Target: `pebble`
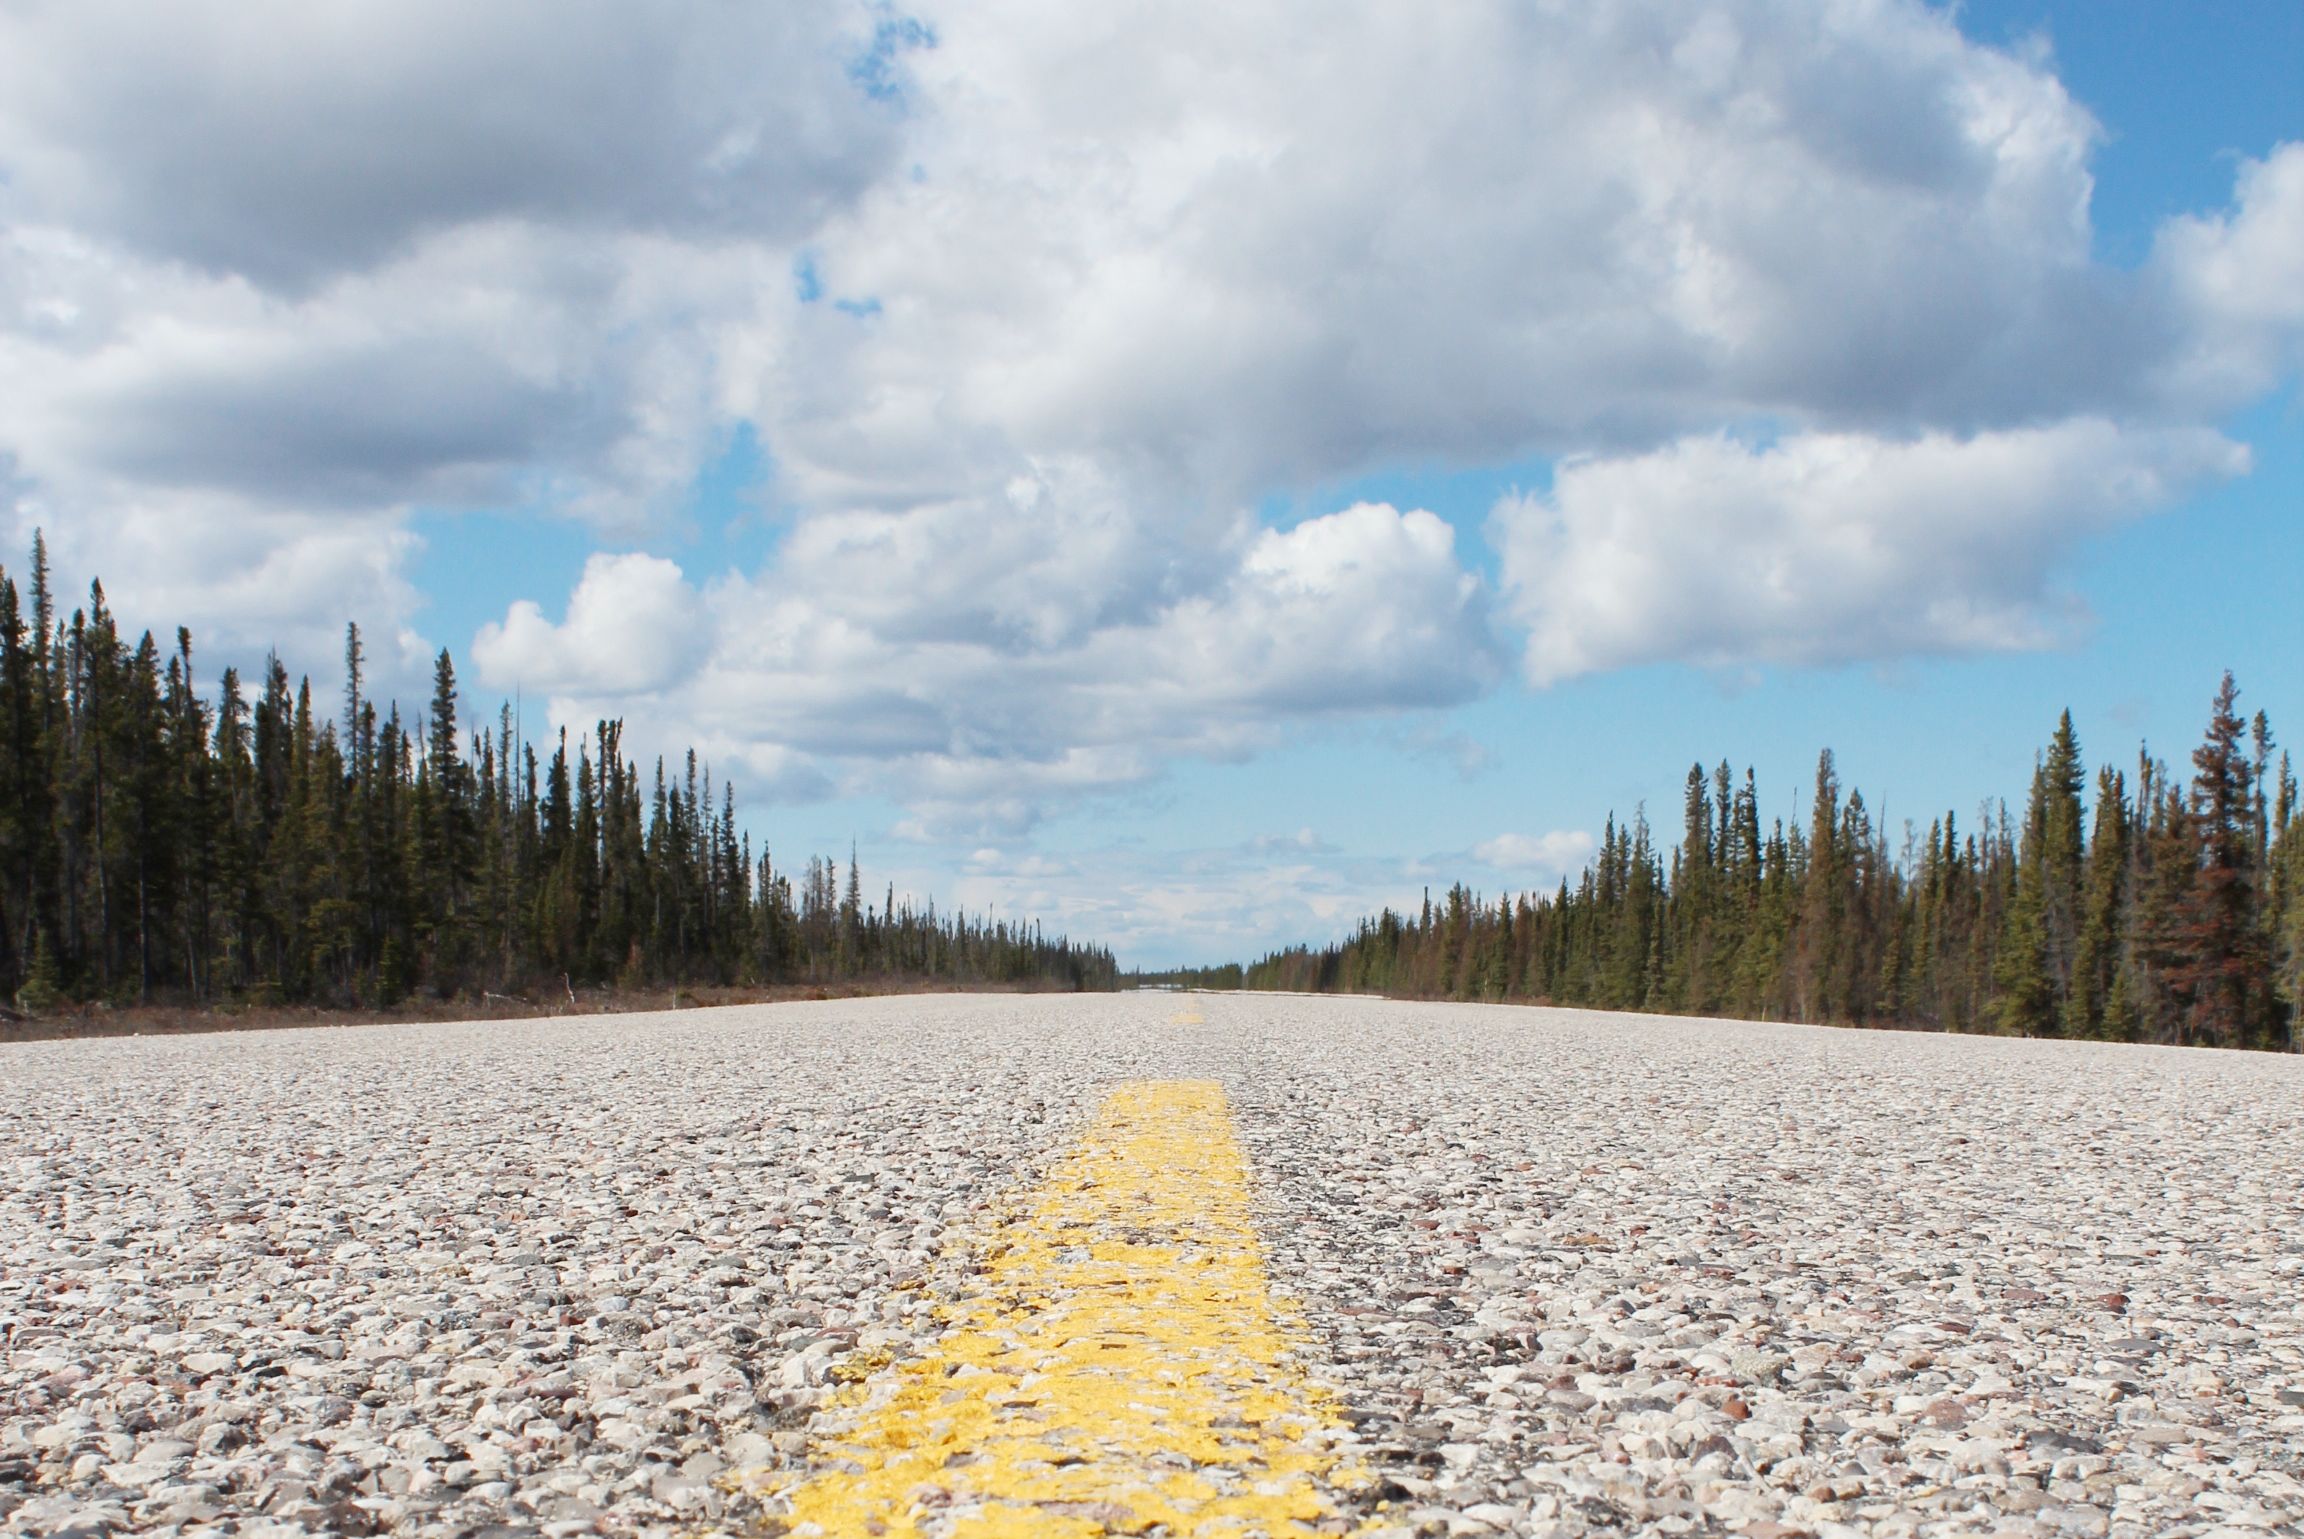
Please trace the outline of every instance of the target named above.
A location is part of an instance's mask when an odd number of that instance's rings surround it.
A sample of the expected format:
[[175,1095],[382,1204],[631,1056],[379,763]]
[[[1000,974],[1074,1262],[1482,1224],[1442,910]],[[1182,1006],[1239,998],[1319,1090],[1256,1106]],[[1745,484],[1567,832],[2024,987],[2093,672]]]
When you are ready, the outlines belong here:
[[1252,1157],[1267,1176],[1274,1272],[1296,1291],[1404,1511],[1439,1508],[1529,1535],[1734,1531],[1760,1539],[1857,1533],[2099,1535],[2304,1531],[2304,1419],[2283,1392],[2304,1377],[2304,1061],[2281,1056],[1868,1032],[1540,1010],[1210,1000],[1209,1024],[1261,1042],[1232,1090]]
[[2260,1055],[1905,1035],[1514,1008],[1209,995],[1194,1025],[1162,996],[935,996],[610,1017],[23,1044],[0,1049],[0,1531],[33,1535],[690,1534],[751,1531],[740,1472],[804,1461],[810,1416],[855,1373],[925,1342],[937,1298],[965,1286],[970,1226],[1059,1152],[1119,1077],[1219,1077],[1256,1170],[1268,1264],[1354,1425],[1377,1533],[1571,1536],[1600,1533],[2153,1535],[2298,1531],[2304,1509],[2304,1062]]
[[946,1241],[1068,1130],[1047,1107],[1092,1107],[1102,1071],[1086,1052],[1017,1073],[1038,1029],[974,1000],[926,999],[550,1022],[355,1028],[31,1044],[0,1049],[0,1532],[34,1534],[691,1534],[726,1519],[721,1470],[768,1460],[827,1392],[833,1367],[863,1339],[928,1318],[921,1283]]

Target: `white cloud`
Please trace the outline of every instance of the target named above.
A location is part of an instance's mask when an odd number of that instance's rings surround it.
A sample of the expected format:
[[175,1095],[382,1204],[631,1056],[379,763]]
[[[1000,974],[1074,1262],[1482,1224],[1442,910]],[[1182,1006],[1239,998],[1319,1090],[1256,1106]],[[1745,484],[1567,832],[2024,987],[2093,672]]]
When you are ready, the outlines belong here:
[[1113,637],[1116,648],[1140,655],[1175,685],[1201,696],[1185,706],[1196,712],[1220,711],[1247,719],[1340,711],[1360,712],[1449,704],[1468,698],[1489,682],[1491,659],[1480,587],[1456,562],[1452,527],[1428,511],[1362,503],[1336,513],[1310,518],[1287,530],[1265,530],[1248,546],[1231,581],[1217,593],[1178,604],[1143,638]]
[[[945,900],[976,911],[1040,917],[1048,927],[1113,945],[1127,966],[1245,960],[1280,946],[1339,937],[1358,919],[1385,906],[1414,907],[1422,880],[1405,862],[1319,850],[1172,850],[1157,852],[1112,845],[1050,858],[1023,859],[998,849],[980,850],[963,863],[958,879],[932,882]],[[925,869],[896,873],[897,890],[925,890],[932,880]]]
[[768,373],[792,474],[812,498],[903,496],[923,482],[998,475],[1013,454],[1097,453],[1222,490],[1347,472],[1396,456],[1499,457],[1664,436],[1759,412],[1900,425],[1917,410],[1960,421],[2090,403],[2124,374],[2103,364],[2149,346],[2089,258],[2087,157],[2097,126],[2044,69],[1965,42],[1945,15],[1910,4],[1756,4],[1575,7],[1167,7],[1081,16],[1047,0],[975,0],[926,8],[941,44],[916,60],[922,109],[916,176],[886,181],[828,223],[815,245],[827,290],[879,303],[871,325],[816,308]]
[[1589,832],[1558,830],[1535,836],[1506,832],[1474,845],[1471,858],[1485,867],[1526,877],[1545,876],[1556,878],[1576,874],[1591,857],[1597,843]]
[[2097,418],[1958,438],[1937,432],[1902,441],[1863,434],[1802,433],[1761,448],[1719,434],[1683,439],[1650,453],[1563,463],[1549,492],[1505,497],[1491,513],[1510,611],[1528,629],[1525,672],[1537,684],[1646,663],[1681,660],[1711,666],[1823,663],[1918,654],[2032,648],[2063,640],[2080,617],[2075,600],[2054,591],[2053,566],[2073,539],[2168,502],[2199,482],[2244,471],[2248,451],[2206,429],[2124,430]]
[[663,558],[634,553],[590,556],[560,624],[551,623],[532,600],[515,601],[502,622],[484,625],[472,646],[484,681],[501,690],[572,691],[610,697],[658,690],[683,678],[710,641],[697,596],[676,564]]
[[442,0],[349,0],[318,8],[288,0],[210,0],[155,9],[121,0],[13,5],[0,15],[0,150],[17,219],[84,230],[156,258],[294,288],[374,265],[428,234],[503,217],[592,230],[661,230],[701,236],[797,234],[885,170],[896,147],[897,117],[847,76],[872,45],[874,8],[847,0],[789,0],[769,7],[505,0],[479,7]]
[[239,280],[142,262],[37,231],[0,229],[0,453],[11,453],[25,484],[15,548],[43,524],[66,571],[103,575],[122,612],[150,625],[183,623],[242,657],[277,643],[297,666],[326,668],[348,617],[419,652],[423,599],[408,578],[420,544],[409,529],[412,508],[535,504],[588,518],[605,532],[636,534],[690,483],[719,421],[708,331],[694,306],[707,294],[720,306],[757,291],[759,257],[745,252],[694,252],[636,238],[578,247],[532,227],[494,224],[429,237],[374,271],[342,277],[300,298],[267,294]]
[[1291,853],[1304,854],[1334,853],[1335,847],[1319,837],[1311,827],[1305,826],[1291,833],[1270,833],[1259,835],[1250,840],[1246,848],[1253,853],[1266,856]]
[[220,503],[195,493],[148,498],[95,518],[65,516],[44,488],[0,486],[0,533],[8,548],[0,560],[23,576],[36,528],[46,535],[60,614],[82,605],[89,581],[101,577],[110,604],[131,635],[146,627],[170,635],[172,622],[191,621],[206,689],[226,665],[252,678],[269,650],[277,650],[296,669],[328,666],[342,654],[346,621],[361,624],[372,673],[418,690],[428,688],[434,647],[406,621],[423,603],[404,573],[419,542],[393,520],[380,517],[321,517]]
[[[2208,423],[2296,367],[2304,146],[2242,165],[2233,208],[2170,224],[2144,271],[2115,273],[2091,259],[2089,155],[2101,131],[2040,60],[1973,45],[1948,11],[1904,0],[1635,0],[1612,6],[1133,3],[1087,10],[1046,0],[922,0],[919,30],[867,0],[746,7],[234,3],[147,10],[93,0],[0,14],[0,438],[20,504],[141,615],[329,656],[348,609],[398,653],[419,654],[413,508],[524,506],[576,515],[620,550],[646,544],[732,423],[753,426],[791,520],[772,560],[703,588],[649,557],[602,558],[570,596],[534,595],[483,634],[481,673],[551,688],[572,721],[621,710],[799,797],[865,781],[904,798],[918,831],[1017,839],[1053,800],[1145,783],[1177,754],[1250,755],[1302,723],[1452,705],[1500,677],[1496,612],[1525,630],[1534,679],[1644,662],[1791,663],[2042,643],[2068,625],[2054,576],[2076,540],[2239,463]],[[1551,493],[1497,510],[1506,586],[1486,592],[1432,514],[1364,504],[1267,530],[1246,511],[1374,467],[1479,464],[1571,454]],[[1785,435],[1762,450],[1717,435],[1756,422]],[[682,598],[676,642],[643,635]]]
[[2163,227],[2155,245],[2151,270],[2171,291],[2182,340],[2166,374],[2168,394],[2220,405],[2246,399],[2273,385],[2304,358],[2304,143],[2287,143],[2263,160],[2244,161],[2238,169],[2234,207],[2227,213],[2174,219]]
[[1149,849],[1125,843],[1031,855],[1003,845],[956,851],[959,881],[934,880],[927,866],[899,869],[893,874],[898,892],[935,890],[973,909],[1041,916],[1048,924],[1116,946],[1127,966],[1248,960],[1277,947],[1341,939],[1361,920],[1389,907],[1396,913],[1414,913],[1427,887],[1464,877],[1468,860],[1489,869],[1500,887],[1521,892],[1579,874],[1597,846],[1592,834],[1576,831],[1501,835],[1476,847],[1413,858],[1340,850],[1306,831],[1252,839],[1230,848]]
[[850,0],[719,8],[556,6],[189,4],[156,13],[95,0],[9,7],[0,16],[0,448],[32,489],[15,523],[44,523],[61,556],[82,552],[127,615],[243,647],[277,641],[302,665],[325,664],[348,616],[421,651],[408,514],[416,506],[543,506],[631,535],[677,499],[730,414],[716,360],[720,336],[790,286],[790,244],[894,163],[903,113],[855,79],[880,18]]
[[[475,652],[490,683],[550,688],[554,716],[571,724],[623,713],[664,739],[694,741],[725,763],[758,742],[845,764],[854,786],[900,796],[911,806],[910,836],[1013,838],[1029,830],[1047,805],[1145,782],[1177,753],[1230,759],[1255,750],[1289,719],[1411,710],[1471,698],[1502,667],[1478,583],[1458,567],[1450,526],[1429,513],[1368,504],[1256,534],[1228,523],[1223,541],[1193,561],[1225,567],[1172,594],[1156,581],[1124,604],[1105,589],[1106,611],[1071,610],[1060,580],[1078,552],[1042,550],[1046,603],[1035,586],[1003,587],[991,563],[977,584],[912,567],[944,560],[944,546],[915,527],[851,521],[852,539],[798,538],[771,579],[729,579],[696,596],[671,562],[640,556],[594,557],[561,626],[525,600],[483,631]],[[916,613],[883,621],[876,611],[890,590],[920,599]]]

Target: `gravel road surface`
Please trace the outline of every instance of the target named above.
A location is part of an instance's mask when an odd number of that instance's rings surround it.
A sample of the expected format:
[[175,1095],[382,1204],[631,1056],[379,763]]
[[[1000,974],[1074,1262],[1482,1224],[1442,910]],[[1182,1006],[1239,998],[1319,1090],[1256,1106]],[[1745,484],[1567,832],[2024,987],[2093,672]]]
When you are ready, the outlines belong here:
[[805,1464],[811,1412],[866,1365],[916,1353],[967,1280],[970,1229],[1059,1157],[1120,1079],[1219,1079],[1252,1166],[1272,1287],[1296,1298],[1311,1329],[1311,1373],[1335,1388],[1376,1482],[1363,1505],[1379,1534],[2258,1534],[2304,1531],[2304,1061],[2253,1055],[1882,1034],[1541,1010],[1212,995],[1185,1025],[1171,996],[858,999],[638,1016],[46,1043],[0,1048],[0,1533],[748,1533],[763,1522],[738,1471]]

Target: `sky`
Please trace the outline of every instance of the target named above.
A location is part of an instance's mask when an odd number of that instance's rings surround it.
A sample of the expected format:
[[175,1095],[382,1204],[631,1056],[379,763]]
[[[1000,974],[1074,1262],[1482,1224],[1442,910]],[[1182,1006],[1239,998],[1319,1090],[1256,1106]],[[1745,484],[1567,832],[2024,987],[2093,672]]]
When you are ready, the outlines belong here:
[[1487,894],[1550,886],[1582,866],[1611,813],[1673,826],[1691,762],[1755,770],[1767,815],[1794,816],[1824,746],[1889,829],[2020,795],[2058,712],[2069,707],[2090,764],[2188,754],[2225,668],[2279,732],[2304,728],[2304,8],[2293,0],[1459,4],[778,0],[777,4],[24,2],[0,8],[0,556],[19,572],[38,527],[67,586],[97,578],[131,626],[190,626],[207,678],[273,649],[333,697],[347,621],[364,629],[374,691],[420,705],[438,648],[456,657],[467,718],[515,696],[531,736],[619,717],[642,752],[699,749],[779,863],[856,848],[869,886],[1044,921],[1147,967],[1248,958],[1462,879]]

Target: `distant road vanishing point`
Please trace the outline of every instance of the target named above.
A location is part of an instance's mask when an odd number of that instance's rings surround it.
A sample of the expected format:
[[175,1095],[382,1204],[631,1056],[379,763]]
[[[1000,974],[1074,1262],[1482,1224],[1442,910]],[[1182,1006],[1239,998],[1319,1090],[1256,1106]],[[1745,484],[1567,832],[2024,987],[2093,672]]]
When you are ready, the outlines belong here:
[[874,999],[629,1016],[40,1043],[0,1048],[0,1529],[42,1536],[266,1527],[264,1533],[1004,1535],[2274,1533],[2304,1528],[2304,1069],[2290,1056],[1899,1034],[1519,1008],[1151,993]]

